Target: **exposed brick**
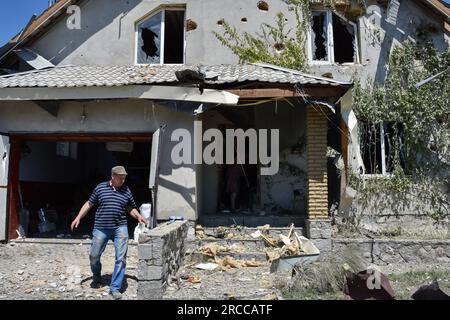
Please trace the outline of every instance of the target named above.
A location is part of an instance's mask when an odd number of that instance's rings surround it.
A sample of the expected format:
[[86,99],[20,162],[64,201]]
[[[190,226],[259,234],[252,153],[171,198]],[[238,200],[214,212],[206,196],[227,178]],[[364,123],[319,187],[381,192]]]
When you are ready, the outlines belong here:
[[307,106],[307,128],[306,132],[307,140],[307,164],[308,210],[308,214],[311,219],[322,217],[328,217],[328,192],[327,161],[326,155],[327,147],[327,136],[328,124],[324,112],[329,112],[324,109],[320,111],[318,107]]

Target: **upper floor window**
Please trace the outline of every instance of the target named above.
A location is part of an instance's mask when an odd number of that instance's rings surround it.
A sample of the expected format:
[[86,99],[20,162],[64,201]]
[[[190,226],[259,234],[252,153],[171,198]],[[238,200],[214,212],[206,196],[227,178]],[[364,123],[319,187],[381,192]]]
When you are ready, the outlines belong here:
[[137,24],[137,46],[136,50],[137,54],[136,60],[137,64],[183,64],[185,53],[185,13],[184,9],[177,9],[164,9]]
[[359,56],[357,30],[357,25],[334,12],[329,11],[316,11],[312,13],[312,20],[311,29],[309,35],[309,52],[310,60],[314,63],[359,63]]

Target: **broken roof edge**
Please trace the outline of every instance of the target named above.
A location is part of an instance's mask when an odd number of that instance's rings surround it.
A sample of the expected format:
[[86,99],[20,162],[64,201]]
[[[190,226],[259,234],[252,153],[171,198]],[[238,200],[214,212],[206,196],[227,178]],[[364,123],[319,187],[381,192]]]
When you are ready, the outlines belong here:
[[[0,88],[27,87],[46,87],[121,86],[136,84],[178,84],[188,85],[192,84],[178,81],[172,72],[187,69],[198,69],[200,65],[185,65],[181,66],[165,65],[154,66],[155,71],[141,70],[136,66],[111,66],[89,65],[61,65],[38,70],[32,70],[0,76]],[[225,65],[201,65],[201,67],[224,76],[218,80],[208,80],[203,83],[204,88],[211,85],[211,89],[219,89],[226,90],[229,85],[252,83],[266,84],[270,86],[285,85],[296,85],[342,87],[350,87],[352,83],[333,80],[309,75],[293,70],[285,69],[281,71],[275,66],[267,67],[250,64]],[[71,70],[64,71],[71,68],[80,69],[75,71]]]
[[[4,51],[6,52],[0,56],[0,61],[9,54],[21,44],[28,40],[32,36],[42,28],[43,28],[48,21],[56,17],[59,17],[62,13],[64,8],[68,5],[79,0],[59,0],[45,10],[38,16],[33,15],[30,19],[26,26],[0,49],[2,49],[9,45],[12,45],[12,48]],[[37,23],[37,25],[33,24]]]
[[450,23],[450,9],[443,3],[439,0],[421,0],[426,4],[427,4],[435,11],[445,17],[446,17],[448,23],[449,21]]
[[201,93],[198,88],[178,86],[144,85],[127,85],[129,86],[85,87],[67,87],[61,88],[49,87],[7,88],[0,89],[0,101],[19,101],[64,100],[96,100],[119,99],[138,99],[187,101],[231,105],[236,105],[239,101],[239,96],[225,90],[205,89]]
[[39,73],[43,71],[44,70],[55,69],[71,67],[74,67],[75,65],[68,64],[66,65],[57,65],[42,69],[29,70],[27,71],[12,73],[13,74],[0,75],[0,79],[23,75],[31,74],[35,73]]
[[353,86],[353,82],[341,81],[329,78],[322,77],[313,75],[296,70],[282,67],[276,65],[265,63],[250,63],[253,65],[269,68],[276,70],[290,73],[306,77],[313,78],[319,80],[331,82],[340,85]]

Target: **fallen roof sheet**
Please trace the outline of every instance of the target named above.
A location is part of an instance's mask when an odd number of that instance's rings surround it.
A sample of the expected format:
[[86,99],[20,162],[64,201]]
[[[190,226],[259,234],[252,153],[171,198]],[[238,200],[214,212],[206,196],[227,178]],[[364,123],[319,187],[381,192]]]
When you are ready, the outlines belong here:
[[41,56],[30,49],[26,48],[22,48],[24,49],[19,49],[14,51],[19,57],[29,65],[34,68],[34,69],[39,70],[47,68],[54,67],[54,64],[50,62],[46,59]]
[[149,85],[162,84],[175,84],[179,83],[174,72],[182,70],[189,69],[207,74],[214,74],[216,78],[206,79],[205,83],[212,85],[251,82],[310,85],[333,86],[351,85],[353,83],[339,81],[314,76],[287,69],[277,69],[277,67],[268,65],[237,64],[232,65],[191,66],[183,65],[165,65],[125,66],[59,66],[52,68],[0,76],[0,88],[30,88],[43,87],[54,88],[120,86],[145,84]]

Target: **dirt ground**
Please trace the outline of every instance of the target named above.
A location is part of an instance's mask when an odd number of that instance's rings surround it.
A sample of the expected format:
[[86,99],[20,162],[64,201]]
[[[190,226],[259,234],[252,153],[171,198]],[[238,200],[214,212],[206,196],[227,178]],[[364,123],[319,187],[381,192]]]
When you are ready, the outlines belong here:
[[[188,300],[192,299],[211,300],[264,300],[277,299],[281,298],[281,292],[274,287],[273,278],[269,270],[270,266],[268,264],[258,267],[234,268],[223,270],[217,269],[212,271],[200,270],[188,265],[181,268],[177,274],[176,279],[167,289],[164,298],[178,300],[176,299]],[[198,283],[187,280],[189,277],[196,278]]]
[[[12,243],[5,245],[0,245],[0,300],[108,300],[113,298],[109,294],[109,285],[114,263],[114,248],[111,241],[102,257],[102,281],[104,286],[99,289],[89,288],[92,280],[90,271],[88,253],[90,245],[85,241],[81,241],[77,244],[54,244]],[[136,276],[137,266],[137,247],[129,245],[125,291],[122,299],[136,299],[137,280]]]
[[[109,300],[113,298],[108,294],[108,286],[114,263],[114,249],[111,243],[107,248],[102,258],[104,287],[97,289],[90,288],[91,278],[88,255],[89,244],[85,241],[75,244],[48,244],[14,243],[0,246],[0,300]],[[223,270],[219,269],[210,271],[195,269],[195,263],[186,263],[175,276],[171,277],[164,299],[215,299],[219,300],[236,299],[260,300],[281,299],[344,299],[342,292],[318,295],[314,293],[300,295],[293,292],[281,292],[278,285],[281,276],[286,281],[291,281],[288,275],[270,274],[270,266],[267,262],[263,266]],[[450,295],[450,266],[443,264],[422,265],[418,264],[380,266],[381,271],[387,275],[398,299],[409,299],[414,288],[419,285],[437,278],[443,291]],[[137,247],[130,244],[127,262],[126,288],[124,294],[124,300],[136,300],[137,277]]]

